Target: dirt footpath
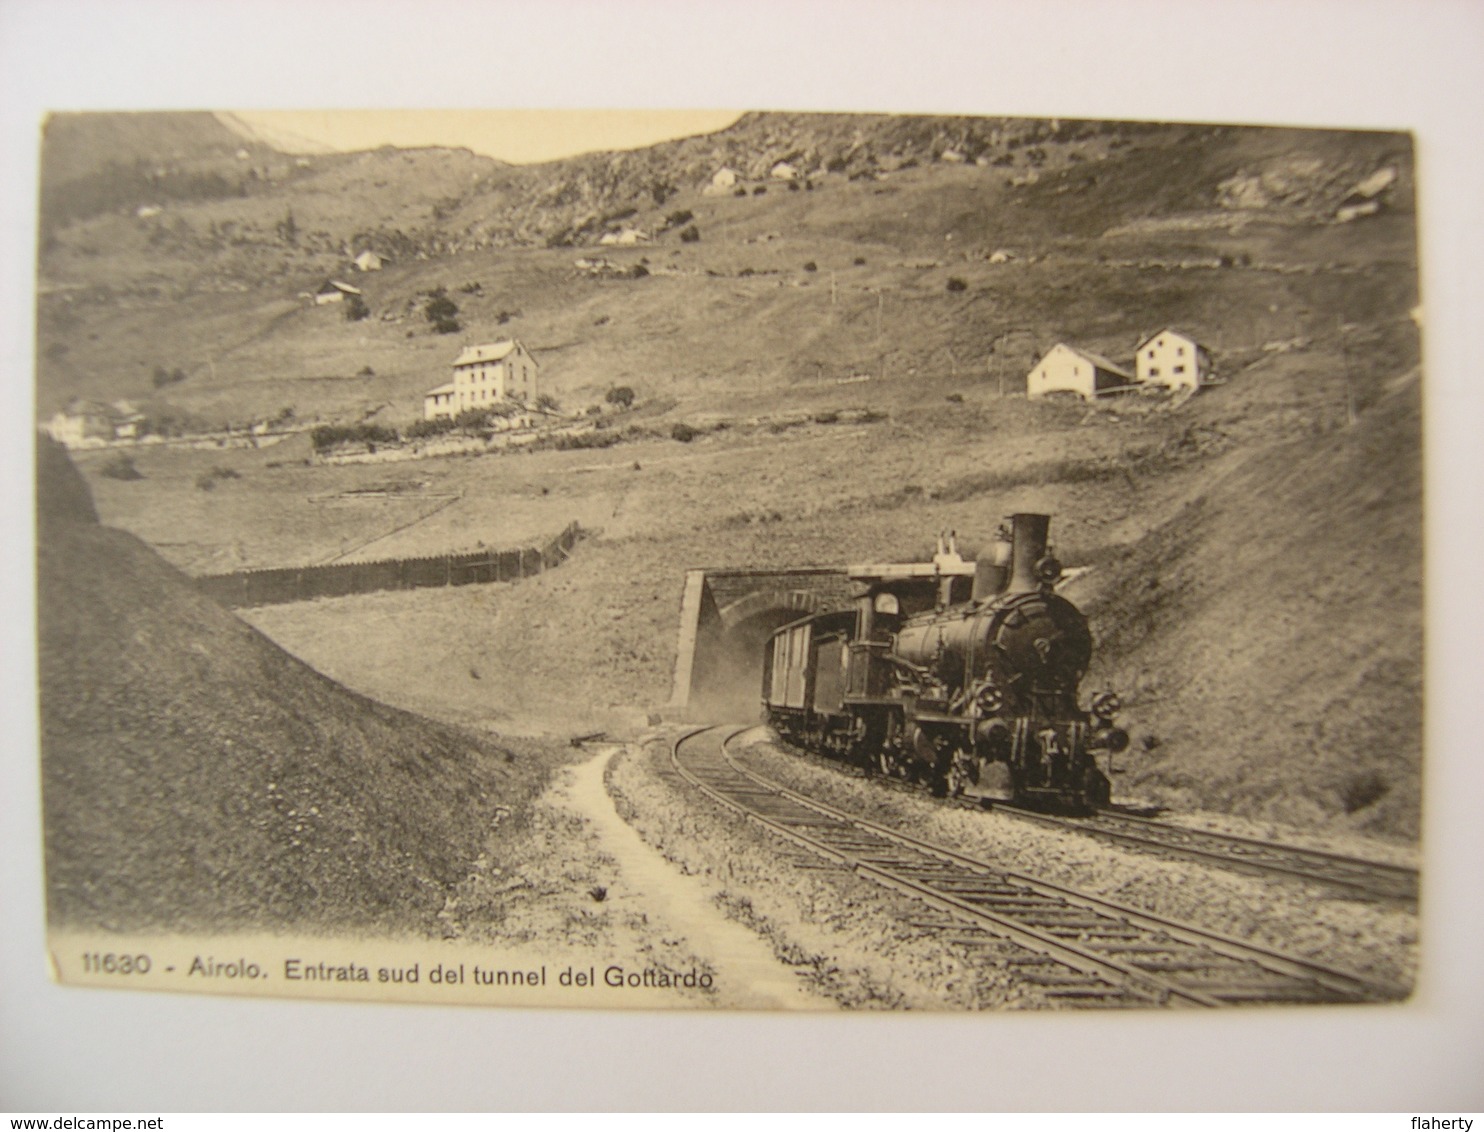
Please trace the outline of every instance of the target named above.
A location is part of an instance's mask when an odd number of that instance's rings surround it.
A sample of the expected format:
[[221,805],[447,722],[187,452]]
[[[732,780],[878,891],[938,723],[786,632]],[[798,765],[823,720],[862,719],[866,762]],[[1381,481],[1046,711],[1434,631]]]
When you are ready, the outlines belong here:
[[600,849],[617,863],[617,872],[606,897],[617,911],[638,911],[665,934],[682,936],[695,956],[715,970],[720,1005],[746,1009],[831,1009],[834,1003],[807,990],[795,972],[775,958],[770,947],[756,935],[725,916],[715,904],[716,888],[699,877],[684,874],[644,841],[619,815],[604,783],[607,766],[621,748],[608,745],[591,760],[566,772],[553,797],[590,821]]

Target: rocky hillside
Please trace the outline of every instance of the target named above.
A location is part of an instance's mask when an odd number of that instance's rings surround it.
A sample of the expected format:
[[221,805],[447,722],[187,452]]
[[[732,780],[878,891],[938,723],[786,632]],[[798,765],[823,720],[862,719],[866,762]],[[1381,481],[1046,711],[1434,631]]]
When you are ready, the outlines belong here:
[[[1406,135],[1015,120],[753,114],[718,134],[517,169],[460,150],[385,150],[354,154],[211,157],[237,178],[224,196],[165,198],[124,179],[109,183],[129,200],[51,229],[43,246],[37,394],[44,415],[76,395],[149,401],[152,417],[245,423],[292,412],[300,419],[412,421],[461,341],[516,335],[537,352],[549,390],[579,411],[614,384],[632,385],[646,401],[695,399],[701,412],[743,387],[757,394],[866,373],[903,377],[968,374],[1018,382],[1037,354],[1063,338],[1126,361],[1139,335],[1172,324],[1196,331],[1231,375],[1273,341],[1334,335],[1339,324],[1401,317],[1417,301],[1410,140]],[[330,277],[351,278],[365,291],[366,320],[348,322],[339,307],[311,308],[301,296]],[[459,305],[456,338],[445,337],[422,315],[440,287]],[[357,275],[350,256],[369,247],[389,258],[386,271]],[[166,389],[151,382],[161,373],[180,377]]]
[[41,716],[47,876],[50,914],[55,925],[117,929],[220,930],[251,928],[432,930],[450,888],[465,877],[500,809],[528,799],[542,779],[541,761],[529,746],[505,747],[357,696],[300,663],[217,605],[197,595],[182,576],[129,534],[96,524],[85,486],[59,451],[44,446],[38,472],[43,504],[39,539]]

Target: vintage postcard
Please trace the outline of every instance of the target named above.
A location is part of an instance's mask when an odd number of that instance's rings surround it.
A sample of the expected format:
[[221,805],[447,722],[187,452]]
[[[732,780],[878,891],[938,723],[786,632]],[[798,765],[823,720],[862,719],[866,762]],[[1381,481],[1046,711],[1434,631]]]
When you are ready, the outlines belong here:
[[1407,133],[1084,120],[803,113],[345,112],[54,113],[43,131],[36,383],[41,750],[49,952],[65,984],[210,993],[512,1006],[816,1010],[1097,1010],[1399,1003],[1417,979],[1422,757],[1422,338],[1412,138]]

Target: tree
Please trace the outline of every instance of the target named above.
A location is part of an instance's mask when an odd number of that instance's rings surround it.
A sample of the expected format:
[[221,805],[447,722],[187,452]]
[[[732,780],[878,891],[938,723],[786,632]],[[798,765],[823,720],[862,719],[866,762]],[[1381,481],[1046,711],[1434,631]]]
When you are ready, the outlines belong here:
[[554,413],[558,412],[560,408],[559,402],[549,393],[543,393],[538,396],[536,403],[538,408]]
[[635,392],[630,386],[616,386],[609,389],[605,395],[605,401],[621,409],[628,409],[635,401]]
[[681,230],[679,234],[680,240],[685,243],[696,242],[700,240],[700,234],[698,228],[693,224]]
[[284,242],[292,246],[297,244],[298,236],[298,227],[291,209],[288,209],[285,218],[276,225],[277,233]]
[[425,316],[429,322],[435,323],[441,320],[452,320],[459,314],[459,307],[448,297],[445,289],[441,286],[431,293],[425,305]]
[[457,333],[462,327],[457,318],[459,307],[447,296],[445,288],[440,286],[430,294],[425,306],[425,316],[439,334]]

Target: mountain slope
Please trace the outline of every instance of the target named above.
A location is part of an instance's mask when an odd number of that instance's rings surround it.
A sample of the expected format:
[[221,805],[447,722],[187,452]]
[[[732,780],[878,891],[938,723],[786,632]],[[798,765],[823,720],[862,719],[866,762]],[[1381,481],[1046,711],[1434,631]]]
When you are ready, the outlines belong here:
[[1310,825],[1333,821],[1388,835],[1415,839],[1419,830],[1422,705],[1422,497],[1420,392],[1415,370],[1398,378],[1352,428],[1256,451],[1098,576],[1090,576],[1082,597],[1092,616],[1100,664],[1092,676],[1123,691],[1136,744],[1125,758],[1133,785],[1169,801]]
[[543,773],[535,757],[354,695],[301,663],[191,588],[186,580],[134,537],[91,521],[88,494],[64,457],[44,446],[40,459],[39,604],[43,783],[49,911],[54,926],[189,930],[248,928],[427,930],[481,849],[497,805],[518,803],[535,791]]

